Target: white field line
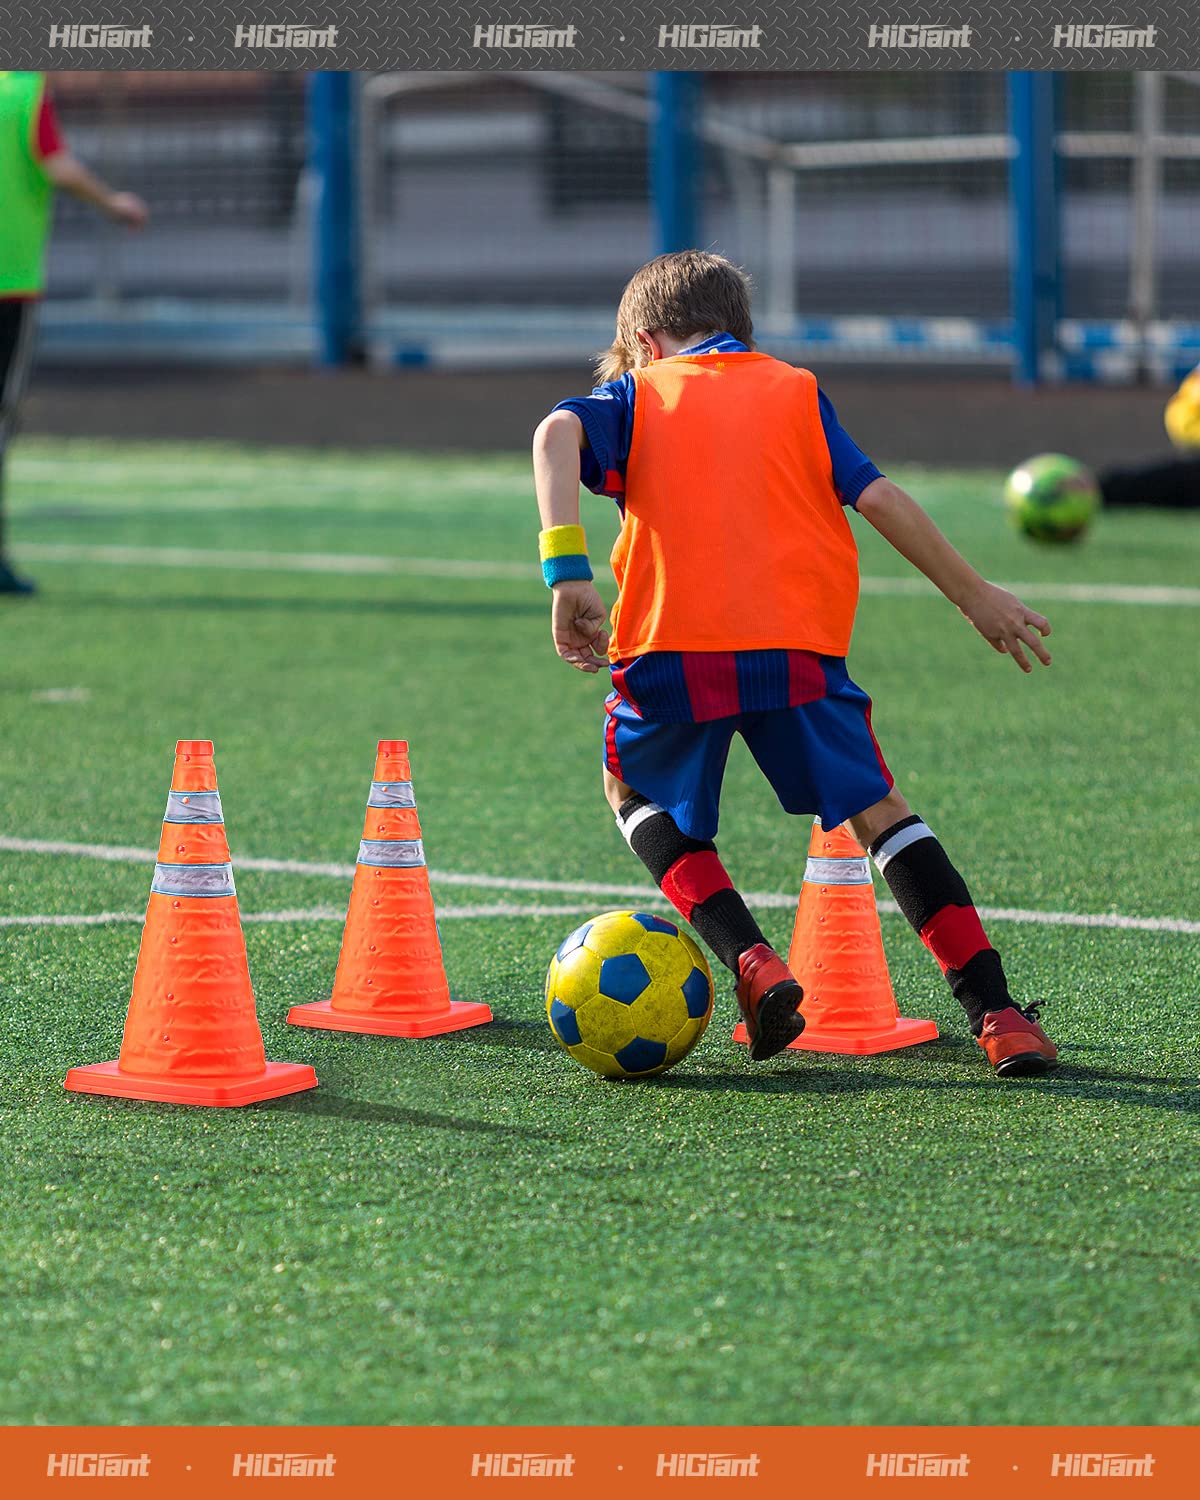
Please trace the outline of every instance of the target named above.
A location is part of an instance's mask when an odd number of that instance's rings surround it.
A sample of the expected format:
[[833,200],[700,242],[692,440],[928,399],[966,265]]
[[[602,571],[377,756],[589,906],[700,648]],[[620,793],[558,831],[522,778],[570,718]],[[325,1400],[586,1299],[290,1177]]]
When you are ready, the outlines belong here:
[[[18,549],[21,556],[36,561],[191,569],[216,569],[344,575],[421,576],[465,580],[541,582],[537,566],[519,562],[308,552],[243,551],[181,547],[151,547],[27,542]],[[1092,603],[1138,606],[1200,607],[1200,587],[1124,584],[1017,581],[1003,585],[1019,594],[1051,602]],[[922,577],[865,577],[860,581],[864,595],[902,597],[933,594],[934,590]],[[597,567],[599,576],[612,577],[608,569]]]
[[61,688],[46,688],[32,691],[30,695],[31,701],[52,704],[66,704],[83,703],[90,700],[91,690],[85,687],[63,687]]
[[352,575],[411,575],[463,579],[540,581],[540,571],[528,563],[382,556],[365,554],[294,553],[269,551],[240,551],[178,547],[99,546],[30,542],[22,545],[21,555],[37,561],[98,563],[108,565],[193,569],[197,568]]
[[[1056,602],[1097,603],[1136,606],[1165,606],[1200,607],[1200,587],[1095,583],[1010,581],[1001,585],[1016,594]],[[920,577],[885,578],[865,576],[860,579],[862,593],[868,595],[926,595],[935,592],[932,585]]]
[[[193,453],[184,453],[169,462],[140,458],[130,463],[117,459],[37,456],[23,448],[13,462],[13,477],[20,485],[65,484],[69,490],[79,490],[81,474],[86,475],[88,498],[106,489],[124,500],[139,483],[161,487],[167,499],[211,493],[223,486],[239,486],[227,492],[252,509],[264,493],[288,506],[303,502],[304,495],[314,490],[340,497],[350,488],[356,495],[377,493],[395,503],[398,489],[408,484],[412,466],[404,464],[383,470],[331,461],[306,463],[273,461],[265,467],[257,460],[243,461],[224,453],[219,463],[210,467],[192,465]],[[486,486],[489,492],[529,493],[524,470],[509,468],[498,474],[492,465],[481,463],[455,465],[431,477],[422,472],[422,486],[440,493]],[[145,499],[130,502],[130,509],[146,509]]]
[[[593,910],[592,905],[517,905],[510,903],[438,906],[437,921],[503,919],[589,915]],[[137,912],[106,912],[91,914],[40,914],[0,916],[0,928],[86,927],[125,924],[141,924],[145,919],[145,911]],[[345,907],[316,906],[316,907],[240,913],[243,924],[283,924],[333,921],[344,922],[346,915]]]
[[[634,901],[640,904],[666,904],[661,892],[644,885],[578,881],[556,881],[430,870],[432,884],[485,890],[583,896]],[[983,920],[1026,923],[1047,926],[1156,932],[1200,936],[1200,920],[1172,917],[1143,917],[1113,913],[1081,913],[987,906],[978,908]],[[0,836],[0,851],[60,855],[124,863],[154,863],[155,853],[146,849]],[[310,862],[235,856],[233,863],[240,870],[351,880],[356,866],[348,863]],[[502,903],[491,907],[439,907],[438,916],[513,916],[586,914],[592,907],[508,906]],[[744,897],[749,905],[769,909],[793,909],[798,898],[795,892],[747,892]],[[897,903],[885,899],[877,901],[881,914],[899,915]],[[287,914],[275,920],[291,920]],[[257,920],[272,920],[267,914]]]

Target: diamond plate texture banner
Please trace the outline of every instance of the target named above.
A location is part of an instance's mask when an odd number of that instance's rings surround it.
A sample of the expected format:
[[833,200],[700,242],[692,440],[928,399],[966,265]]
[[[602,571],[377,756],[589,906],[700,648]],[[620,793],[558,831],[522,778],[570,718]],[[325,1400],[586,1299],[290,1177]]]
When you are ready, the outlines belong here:
[[5,67],[26,69],[277,70],[315,69],[506,71],[531,70],[947,70],[1032,69],[1147,70],[1200,68],[1200,6],[1192,0],[977,0],[970,5],[911,0],[841,0],[836,5],[792,0],[732,0],[728,3],[621,0],[602,5],[535,0],[521,5],[480,0],[191,0],[185,5],[121,0],[0,0]]

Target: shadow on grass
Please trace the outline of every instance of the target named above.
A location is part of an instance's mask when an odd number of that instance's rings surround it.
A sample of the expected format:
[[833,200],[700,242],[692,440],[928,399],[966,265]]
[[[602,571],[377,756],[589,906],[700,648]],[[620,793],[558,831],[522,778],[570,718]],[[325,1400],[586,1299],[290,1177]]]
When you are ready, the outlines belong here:
[[544,1020],[530,1021],[497,1018],[484,1025],[470,1029],[461,1035],[469,1036],[473,1045],[500,1047],[511,1047],[537,1051],[549,1054],[559,1052],[558,1044],[554,1041]]
[[[890,1091],[959,1092],[987,1090],[1031,1091],[1082,1100],[1110,1101],[1189,1114],[1200,1113],[1200,1081],[1180,1076],[1108,1071],[1071,1061],[1071,1052],[1094,1049],[1064,1047],[1059,1069],[1042,1077],[1003,1080],[992,1075],[972,1038],[945,1035],[930,1044],[869,1058],[810,1053],[784,1058],[755,1073],[727,1070],[706,1059],[700,1072],[672,1070],[657,1077],[629,1081],[630,1087],[717,1093],[800,1094],[848,1095]],[[560,1051],[540,1021],[498,1020],[470,1032],[473,1044],[530,1049],[551,1055]],[[913,1076],[912,1064],[954,1068],[955,1076]],[[747,1055],[740,1046],[736,1055]]]
[[991,1075],[971,1042],[945,1038],[933,1049],[922,1048],[892,1055],[896,1064],[970,1062],[973,1077],[916,1076],[911,1072],[884,1071],[880,1058],[860,1059],[845,1057],[831,1064],[816,1053],[755,1074],[729,1071],[667,1074],[643,1081],[645,1086],[703,1092],[846,1095],[913,1090],[933,1093],[976,1092],[983,1090],[1031,1092],[1082,1101],[1112,1102],[1188,1114],[1200,1114],[1200,1081],[1180,1076],[1108,1071],[1063,1059],[1056,1070],[1044,1076],[1004,1080]]
[[548,1140],[555,1138],[541,1129],[443,1114],[370,1100],[356,1099],[318,1090],[304,1095],[296,1095],[276,1103],[290,1106],[289,1112],[371,1124],[399,1126]]

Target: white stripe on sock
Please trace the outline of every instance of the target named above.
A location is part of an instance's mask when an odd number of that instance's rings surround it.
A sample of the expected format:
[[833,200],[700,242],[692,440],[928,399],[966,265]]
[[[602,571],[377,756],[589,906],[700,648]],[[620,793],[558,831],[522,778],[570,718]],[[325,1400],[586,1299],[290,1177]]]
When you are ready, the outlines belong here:
[[918,821],[899,830],[884,842],[873,854],[874,863],[881,874],[885,871],[890,860],[903,850],[919,840],[936,837],[923,821]]
[[632,836],[636,828],[640,826],[644,821],[665,811],[660,805],[650,802],[640,807],[627,819],[622,819],[619,814],[616,821],[627,843],[632,847]]

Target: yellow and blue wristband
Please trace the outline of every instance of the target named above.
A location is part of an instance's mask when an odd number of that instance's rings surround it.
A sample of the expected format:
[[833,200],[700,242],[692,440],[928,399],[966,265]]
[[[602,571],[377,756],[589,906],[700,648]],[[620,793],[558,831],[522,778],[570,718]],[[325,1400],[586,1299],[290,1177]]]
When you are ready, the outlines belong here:
[[545,584],[551,588],[562,582],[591,580],[594,576],[588,559],[584,529],[579,525],[559,525],[539,532],[539,552]]

